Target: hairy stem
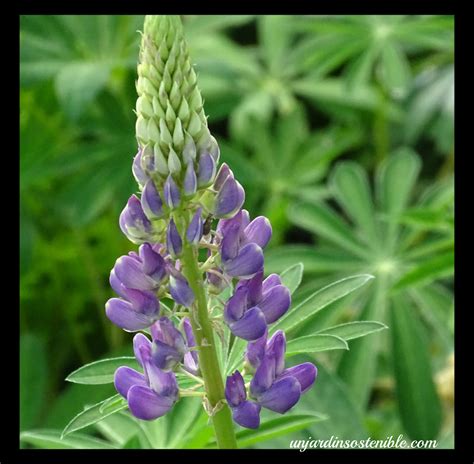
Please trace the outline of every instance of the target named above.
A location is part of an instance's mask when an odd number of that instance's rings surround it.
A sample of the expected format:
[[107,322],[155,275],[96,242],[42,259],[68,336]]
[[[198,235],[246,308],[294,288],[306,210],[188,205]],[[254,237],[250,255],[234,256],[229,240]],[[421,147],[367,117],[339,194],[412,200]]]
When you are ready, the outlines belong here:
[[207,301],[203,284],[202,273],[199,269],[197,253],[189,244],[185,244],[182,257],[183,271],[188,280],[190,285],[194,292],[196,300],[193,310],[193,315],[190,319],[199,349],[199,364],[205,384],[206,395],[212,410],[216,408],[212,418],[217,443],[220,448],[237,448],[235,434],[230,410],[224,399],[224,387],[217,356],[214,333],[209,319]]

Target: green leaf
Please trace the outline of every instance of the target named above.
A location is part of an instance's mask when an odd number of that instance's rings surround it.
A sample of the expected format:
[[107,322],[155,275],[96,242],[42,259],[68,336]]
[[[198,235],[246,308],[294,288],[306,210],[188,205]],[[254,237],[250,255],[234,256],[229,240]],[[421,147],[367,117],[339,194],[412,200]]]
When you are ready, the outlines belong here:
[[380,168],[377,172],[376,181],[376,192],[379,203],[382,209],[388,216],[388,220],[387,229],[384,233],[387,248],[391,249],[394,245],[399,227],[399,217],[408,204],[411,192],[414,186],[420,170],[421,164],[420,158],[409,148],[401,148],[394,153]]
[[291,34],[293,30],[290,26],[291,16],[277,15],[263,15],[258,17],[258,30],[261,47],[267,65],[271,74],[283,73],[285,63],[284,60],[288,54],[288,48],[290,44]]
[[376,228],[374,211],[369,182],[366,173],[357,162],[339,162],[331,175],[330,181],[336,197],[338,201],[343,207],[345,212],[357,225],[363,233],[364,238],[370,247],[378,246],[379,238]]
[[118,394],[86,409],[77,415],[67,424],[62,433],[63,437],[75,431],[79,430],[95,423],[111,415],[128,407],[126,400]]
[[400,214],[408,204],[410,195],[419,173],[421,166],[421,161],[417,154],[410,148],[401,148],[389,157],[387,162],[381,167],[377,173],[377,195],[381,208],[388,214],[392,216],[396,216]]
[[397,45],[390,40],[383,45],[381,52],[381,75],[383,82],[393,97],[398,98],[405,96],[411,79],[411,73],[408,61],[405,55]]
[[356,89],[362,86],[366,86],[368,84],[371,74],[373,64],[376,59],[379,52],[379,47],[370,47],[363,51],[357,58],[350,62],[350,63],[346,70],[345,75],[347,86],[350,90]]
[[136,357],[126,356],[124,357],[110,358],[97,361],[84,365],[70,374],[66,379],[67,381],[75,383],[92,385],[113,383],[116,369],[121,366],[127,366],[137,369],[139,366],[135,358]]
[[289,288],[291,294],[293,294],[299,286],[301,282],[303,274],[304,268],[303,263],[298,263],[284,270],[280,276],[283,284]]
[[350,272],[360,267],[360,262],[346,253],[338,249],[334,248],[329,252],[318,250],[313,246],[301,245],[286,245],[272,248],[265,252],[265,271],[269,273],[279,273],[293,265],[295,261],[303,263],[305,273],[325,273],[337,271],[341,271]]
[[109,78],[110,72],[110,68],[107,62],[101,61],[95,62],[84,62],[72,63],[62,68],[56,77],[55,82],[56,90],[60,101],[66,113],[73,119],[78,118],[86,107],[106,84]]
[[34,430],[22,432],[20,435],[20,440],[24,442],[32,445],[38,448],[47,449],[115,449],[116,447],[106,441],[83,434],[76,433],[63,438],[61,438],[61,430],[43,429],[41,430]]
[[360,439],[367,438],[368,434],[363,422],[363,417],[350,395],[347,385],[339,379],[339,377],[326,368],[324,364],[318,361],[317,364],[318,370],[318,374],[315,385],[306,393],[301,397],[298,406],[303,412],[316,410],[319,412],[328,416],[327,420],[316,424],[306,430],[301,438],[307,439],[309,434],[314,438],[327,440],[333,435],[343,439]]
[[372,321],[356,321],[342,324],[324,329],[317,333],[333,335],[337,336],[346,341],[351,340],[357,338],[363,337],[372,333],[380,331],[388,328],[386,325],[380,322]]
[[412,439],[422,439],[426,440],[436,438],[440,429],[442,418],[441,404],[435,388],[430,365],[430,358],[425,336],[417,316],[404,296],[401,294],[393,298],[393,306],[391,310],[391,317],[393,361],[399,410],[404,428]]
[[231,350],[228,357],[225,370],[227,374],[232,373],[239,365],[243,360],[243,358],[248,342],[240,338],[235,337]]
[[322,334],[312,335],[300,337],[288,341],[285,355],[290,356],[301,353],[311,353],[331,350],[342,349],[348,350],[349,348],[347,342],[338,336]]
[[333,210],[326,206],[306,203],[299,203],[291,206],[288,210],[288,216],[291,221],[297,225],[307,230],[325,238],[336,244],[350,253],[358,256],[365,257],[366,253],[365,249],[358,241],[354,239],[354,235],[350,228]]
[[25,334],[20,337],[20,402],[21,406],[20,411],[20,430],[33,427],[38,423],[39,417],[45,402],[48,373],[49,369],[47,361],[44,341],[33,334]]
[[287,312],[272,328],[272,332],[279,329],[284,330],[289,330],[293,329],[301,324],[306,320],[333,302],[347,295],[365,284],[374,277],[367,274],[362,274],[345,278],[331,284],[317,291],[295,307]]
[[393,289],[394,291],[406,288],[429,283],[441,278],[452,276],[454,272],[454,251],[450,251],[440,255],[431,257],[431,258],[422,262],[402,276],[395,285]]
[[139,433],[139,428],[136,422],[132,416],[125,412],[119,412],[119,413],[108,416],[95,424],[95,427],[109,440],[119,446],[123,447],[128,441]]
[[327,416],[319,414],[305,415],[289,415],[270,420],[260,425],[260,427],[256,430],[244,430],[237,433],[236,436],[239,448],[247,447],[257,443],[272,439],[276,437],[289,434],[304,429],[317,422],[325,420]]
[[[377,333],[370,337],[365,337],[353,341],[349,351],[343,354],[338,369],[338,373],[341,378],[347,385],[350,393],[361,412],[365,411],[366,405],[370,395],[376,373],[378,356],[381,342],[382,333]],[[365,305],[359,317],[363,320],[384,320],[388,297],[386,289],[387,284],[383,276],[379,276],[376,280],[369,303]]]

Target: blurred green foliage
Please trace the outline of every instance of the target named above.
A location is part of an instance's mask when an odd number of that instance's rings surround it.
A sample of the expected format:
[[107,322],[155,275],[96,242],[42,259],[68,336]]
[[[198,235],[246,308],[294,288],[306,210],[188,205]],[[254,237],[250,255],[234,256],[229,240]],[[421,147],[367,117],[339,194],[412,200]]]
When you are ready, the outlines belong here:
[[[333,352],[313,357],[321,367],[318,385],[304,397],[304,409],[326,413],[328,418],[290,436],[326,438],[333,434],[343,438],[381,437],[403,433],[414,438],[438,438],[445,447],[453,446],[452,397],[453,305],[454,19],[446,16],[184,16],[185,28],[211,128],[220,144],[222,155],[247,190],[246,206],[253,216],[265,214],[273,221],[274,237],[268,252],[267,272],[280,271],[300,260],[305,266],[304,282],[294,296],[296,303],[330,280],[358,272],[373,273],[377,279],[362,292],[332,304],[323,318],[311,320],[300,331],[305,336],[330,322],[335,324],[360,318],[384,321],[391,329],[354,342],[348,353]],[[134,137],[135,76],[142,16],[22,16],[20,26],[21,77],[20,98],[20,173],[21,429],[62,428],[85,402],[94,403],[112,394],[111,387],[66,386],[63,378],[79,364],[108,356],[128,354],[130,337],[105,321],[104,304],[111,295],[107,276],[116,258],[132,248],[118,228],[118,213],[136,186],[130,171],[136,148]],[[70,447],[137,446],[125,423],[108,427],[106,421],[96,429],[99,438],[73,437]],[[59,444],[53,432],[46,436],[33,436],[24,441],[39,447]],[[204,427],[188,446],[204,445],[210,438]],[[288,447],[288,437],[279,437],[261,445]]]

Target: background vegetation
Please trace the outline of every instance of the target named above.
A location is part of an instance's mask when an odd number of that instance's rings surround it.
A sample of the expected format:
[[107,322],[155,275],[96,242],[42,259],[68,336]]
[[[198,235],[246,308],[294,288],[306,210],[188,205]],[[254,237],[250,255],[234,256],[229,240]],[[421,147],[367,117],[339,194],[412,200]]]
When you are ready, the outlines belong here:
[[[437,438],[443,447],[453,447],[453,248],[454,82],[453,17],[438,16],[184,16],[185,29],[196,66],[211,130],[220,143],[222,155],[247,190],[246,208],[255,216],[262,213],[271,219],[275,234],[268,251],[266,272],[281,271],[299,260],[305,265],[304,281],[294,298],[297,302],[328,282],[361,271],[377,276],[365,289],[332,305],[322,318],[310,320],[300,332],[311,333],[323,326],[362,318],[383,321],[390,329],[351,343],[349,352],[339,351],[313,356],[320,372],[316,387],[304,397],[305,408],[329,415],[309,429],[264,442],[261,446],[288,446],[290,437],[383,438],[401,433],[412,438]],[[111,386],[69,385],[63,378],[81,364],[100,358],[130,353],[130,336],[105,321],[104,303],[112,295],[107,278],[116,258],[132,248],[118,228],[118,214],[136,186],[131,174],[131,160],[136,151],[134,136],[135,70],[142,16],[26,16],[21,18],[20,169],[21,429],[60,428],[87,402],[96,403],[112,393]],[[105,421],[96,432],[110,439]]]

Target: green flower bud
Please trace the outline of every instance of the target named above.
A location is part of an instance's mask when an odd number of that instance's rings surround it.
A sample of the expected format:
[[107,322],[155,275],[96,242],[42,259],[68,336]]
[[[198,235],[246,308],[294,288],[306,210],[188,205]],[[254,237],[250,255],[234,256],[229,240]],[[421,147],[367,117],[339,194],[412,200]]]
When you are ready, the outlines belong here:
[[138,96],[136,107],[137,116],[136,131],[137,140],[142,148],[149,144],[154,148],[154,168],[162,177],[171,173],[178,176],[178,185],[184,174],[184,169],[188,162],[196,159],[196,146],[203,137],[209,139],[209,131],[207,127],[207,120],[203,110],[203,100],[197,84],[196,74],[191,64],[180,17],[172,15],[150,15],[145,17],[144,28],[141,42],[137,84],[136,85]]

